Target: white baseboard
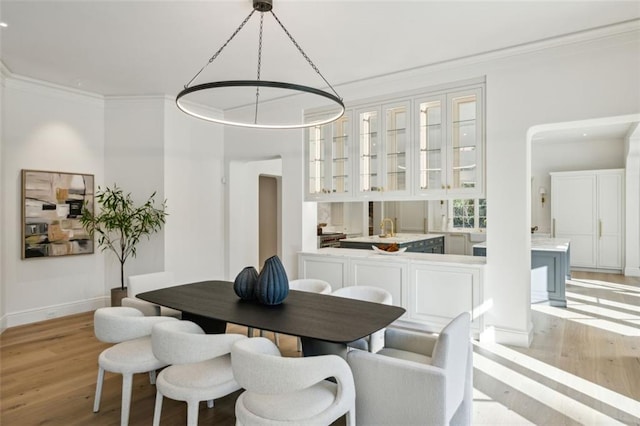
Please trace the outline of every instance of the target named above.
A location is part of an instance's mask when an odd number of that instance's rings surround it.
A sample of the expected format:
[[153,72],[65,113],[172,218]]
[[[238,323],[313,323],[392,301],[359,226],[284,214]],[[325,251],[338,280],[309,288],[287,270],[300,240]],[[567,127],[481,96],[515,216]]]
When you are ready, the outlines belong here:
[[640,267],[629,267],[624,269],[624,275],[627,276],[640,277]]
[[480,337],[480,342],[492,342],[506,345],[529,348],[533,339],[533,325],[529,324],[528,330],[509,329],[492,326],[487,327]]
[[1,320],[2,331],[8,328],[32,323],[69,315],[96,310],[96,309],[110,305],[110,300],[109,296],[104,296],[80,301],[56,305],[6,314]]

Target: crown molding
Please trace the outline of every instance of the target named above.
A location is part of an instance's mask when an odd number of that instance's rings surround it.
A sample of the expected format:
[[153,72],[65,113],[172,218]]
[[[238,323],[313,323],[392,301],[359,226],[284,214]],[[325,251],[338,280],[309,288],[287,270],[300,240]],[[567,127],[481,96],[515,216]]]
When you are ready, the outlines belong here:
[[104,103],[104,96],[94,93],[52,83],[27,77],[12,73],[5,65],[0,62],[0,73],[2,74],[5,87],[32,93],[45,93],[50,96],[77,100],[81,99],[89,103],[103,105]]
[[[525,55],[547,50],[592,42],[636,33],[640,33],[640,19],[633,19],[627,21],[584,30],[502,48],[427,64],[370,77],[334,84],[336,88],[360,85],[378,81],[402,79],[420,75],[426,72],[432,72],[506,59],[512,57]],[[637,41],[638,37],[636,34],[632,39]]]

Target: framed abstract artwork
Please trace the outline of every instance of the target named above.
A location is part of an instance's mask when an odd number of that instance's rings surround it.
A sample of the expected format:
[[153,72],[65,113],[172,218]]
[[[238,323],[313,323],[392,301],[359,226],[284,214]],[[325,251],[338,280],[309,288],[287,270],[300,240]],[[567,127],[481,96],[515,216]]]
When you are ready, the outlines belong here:
[[94,175],[74,173],[31,170],[22,170],[22,259],[42,257],[52,257],[83,254],[89,254],[94,252],[94,241],[83,228],[80,219],[83,207],[93,211],[94,205]]

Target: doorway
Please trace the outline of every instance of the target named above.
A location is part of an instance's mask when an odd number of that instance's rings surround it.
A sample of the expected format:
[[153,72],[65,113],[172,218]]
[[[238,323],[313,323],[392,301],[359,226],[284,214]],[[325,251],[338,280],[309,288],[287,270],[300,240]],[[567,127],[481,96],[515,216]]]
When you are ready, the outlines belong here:
[[264,175],[260,175],[258,193],[259,193],[258,210],[259,222],[258,226],[259,232],[258,244],[259,256],[258,255],[259,265],[263,265],[265,260],[273,256],[278,254],[278,236],[280,233],[278,217],[280,216],[279,189],[278,177]]

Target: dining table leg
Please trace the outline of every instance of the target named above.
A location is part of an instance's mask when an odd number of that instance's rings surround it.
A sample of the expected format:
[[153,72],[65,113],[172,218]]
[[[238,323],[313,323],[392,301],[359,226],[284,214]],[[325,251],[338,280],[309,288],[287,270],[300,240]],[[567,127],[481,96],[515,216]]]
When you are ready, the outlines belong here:
[[345,359],[346,359],[347,349],[347,345],[342,343],[336,343],[305,337],[301,337],[302,351],[303,356],[314,356],[332,354],[338,355]]
[[226,328],[227,322],[187,312],[182,311],[182,320],[186,320],[191,321],[195,323],[201,327],[207,334],[222,334],[226,332]]

